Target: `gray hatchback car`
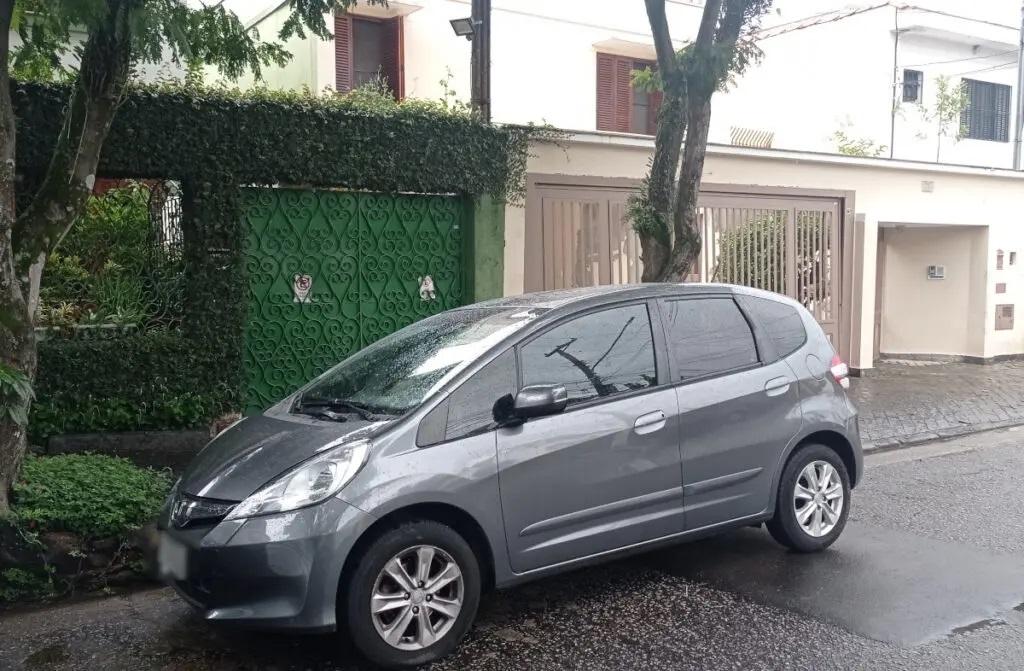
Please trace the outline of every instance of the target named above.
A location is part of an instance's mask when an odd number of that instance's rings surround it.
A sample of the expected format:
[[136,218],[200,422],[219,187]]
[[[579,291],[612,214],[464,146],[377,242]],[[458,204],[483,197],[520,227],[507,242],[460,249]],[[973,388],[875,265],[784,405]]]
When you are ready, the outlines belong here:
[[738,286],[664,284],[592,288],[541,293],[479,303],[424,319],[368,346],[262,414],[251,416],[220,434],[199,454],[175,486],[160,517],[162,575],[208,619],[283,630],[321,631],[344,627],[367,658],[389,667],[430,662],[452,651],[473,623],[481,592],[638,551],[765,521],[772,537],[798,552],[822,551],[838,538],[849,514],[851,490],[863,473],[856,411],[845,393],[847,369],[810,313],[791,299]]

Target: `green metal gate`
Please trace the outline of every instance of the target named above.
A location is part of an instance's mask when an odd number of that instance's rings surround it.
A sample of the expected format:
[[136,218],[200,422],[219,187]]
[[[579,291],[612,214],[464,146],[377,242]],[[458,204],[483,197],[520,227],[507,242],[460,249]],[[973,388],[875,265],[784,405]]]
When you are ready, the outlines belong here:
[[[421,318],[462,304],[462,224],[464,209],[461,200],[452,196],[398,195],[341,191],[253,188],[244,190],[242,208],[245,227],[244,261],[249,283],[248,316],[245,331],[244,367],[246,375],[245,412],[261,411],[326,369],[370,343]],[[434,282],[434,297],[420,289],[428,276]]]

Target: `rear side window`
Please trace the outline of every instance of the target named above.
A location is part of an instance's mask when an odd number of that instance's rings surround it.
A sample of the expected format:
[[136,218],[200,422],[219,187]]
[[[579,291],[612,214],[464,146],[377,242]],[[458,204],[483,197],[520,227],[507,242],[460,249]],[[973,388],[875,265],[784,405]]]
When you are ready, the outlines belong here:
[[556,326],[524,345],[520,351],[523,385],[562,384],[566,387],[570,405],[654,386],[657,380],[651,325],[646,304],[613,308],[588,314]]
[[758,356],[753,335],[745,318],[732,298],[708,298],[686,300],[667,300],[662,303],[667,330],[668,347],[674,364],[674,375],[678,381],[716,374],[758,363]]
[[760,324],[773,343],[779,358],[787,356],[803,345],[806,339],[806,333],[802,318],[796,309],[789,305],[777,301],[744,295],[741,299],[744,306]]

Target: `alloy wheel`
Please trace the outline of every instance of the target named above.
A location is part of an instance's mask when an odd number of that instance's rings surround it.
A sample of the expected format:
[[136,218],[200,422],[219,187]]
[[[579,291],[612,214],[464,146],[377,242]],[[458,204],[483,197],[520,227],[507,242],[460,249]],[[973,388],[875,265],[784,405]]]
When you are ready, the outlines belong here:
[[842,480],[837,470],[828,461],[816,460],[807,464],[801,471],[794,488],[793,503],[796,519],[805,533],[813,537],[825,536],[835,528],[841,518],[844,502],[844,493]]
[[453,558],[443,550],[433,545],[418,545],[399,552],[386,563],[376,579],[370,601],[370,612],[375,629],[385,642],[397,649],[411,651],[427,648],[445,636],[452,628],[461,612],[464,596],[464,585],[462,572]]

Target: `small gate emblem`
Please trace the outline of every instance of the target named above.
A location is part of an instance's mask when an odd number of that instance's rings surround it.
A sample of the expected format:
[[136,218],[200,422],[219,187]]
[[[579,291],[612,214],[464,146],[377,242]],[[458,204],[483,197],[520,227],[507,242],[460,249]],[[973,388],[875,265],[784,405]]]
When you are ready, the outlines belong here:
[[293,277],[292,290],[293,288],[293,302],[300,303],[307,303],[311,302],[310,294],[313,278],[307,274],[295,274]]
[[422,301],[427,302],[432,301],[436,299],[436,292],[434,282],[431,276],[429,275],[418,278],[419,283],[419,294]]

